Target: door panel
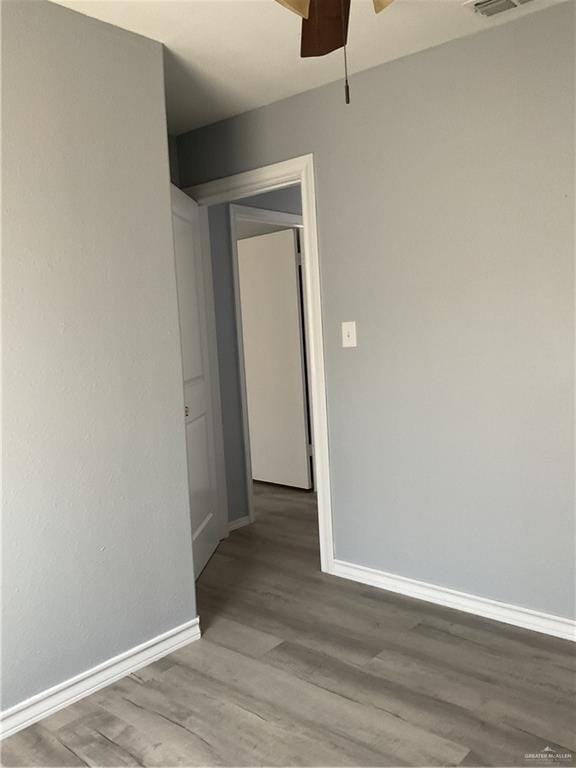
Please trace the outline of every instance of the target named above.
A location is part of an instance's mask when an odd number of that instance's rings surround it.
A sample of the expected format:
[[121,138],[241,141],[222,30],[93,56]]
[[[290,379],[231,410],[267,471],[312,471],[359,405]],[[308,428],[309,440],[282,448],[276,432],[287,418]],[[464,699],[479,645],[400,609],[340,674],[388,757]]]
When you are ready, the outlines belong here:
[[183,370],[184,401],[185,407],[183,416],[185,424],[191,524],[192,528],[194,566],[196,578],[219,543],[221,526],[217,512],[218,504],[216,481],[215,436],[215,423],[213,411],[211,377],[209,365],[205,285],[199,237],[198,206],[182,192],[172,189],[172,211]]
[[212,490],[208,458],[209,450],[207,432],[206,417],[203,415],[196,419],[186,423],[186,433],[188,450],[187,454],[190,485],[190,497],[191,517],[196,540],[200,532],[211,520],[213,515],[211,494]]
[[251,459],[253,479],[309,489],[311,485],[302,326],[296,233],[290,229],[238,241],[238,267]]

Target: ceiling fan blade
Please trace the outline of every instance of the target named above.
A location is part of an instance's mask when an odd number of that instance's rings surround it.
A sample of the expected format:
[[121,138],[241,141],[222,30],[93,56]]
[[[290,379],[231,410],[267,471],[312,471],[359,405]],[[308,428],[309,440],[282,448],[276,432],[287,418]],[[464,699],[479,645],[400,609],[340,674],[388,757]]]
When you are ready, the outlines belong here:
[[344,46],[347,40],[351,0],[312,0],[310,4],[310,12],[308,18],[303,20],[302,24],[301,45],[301,57],[312,57],[325,55]]
[[394,0],[373,0],[375,13],[379,13],[380,12],[390,5],[393,1]]
[[287,8],[303,18],[307,19],[309,15],[310,0],[275,0],[283,6]]

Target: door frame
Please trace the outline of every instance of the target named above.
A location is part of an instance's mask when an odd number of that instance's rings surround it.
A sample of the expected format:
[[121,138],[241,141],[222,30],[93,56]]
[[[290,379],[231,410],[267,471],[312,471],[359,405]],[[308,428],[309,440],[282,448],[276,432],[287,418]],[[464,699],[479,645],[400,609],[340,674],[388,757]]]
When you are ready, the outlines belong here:
[[240,220],[280,226],[287,228],[303,228],[303,219],[302,215],[248,206],[233,202],[230,206],[230,223],[235,225],[236,221]]
[[234,203],[229,205],[230,230],[232,257],[234,301],[237,346],[239,355],[239,372],[243,429],[243,438],[248,499],[248,516],[232,523],[232,530],[254,521],[254,494],[250,491],[253,475],[252,471],[251,448],[249,428],[247,391],[242,318],[240,295],[239,268],[239,262],[237,242],[237,222],[242,220],[260,223],[279,225],[289,228],[303,228],[303,219],[302,215],[267,210]]
[[306,332],[311,420],[314,450],[314,464],[318,511],[321,569],[329,573],[333,571],[334,555],[330,463],[328,433],[323,330],[321,296],[321,283],[319,259],[314,166],[314,159],[312,153],[299,157],[190,187],[183,190],[195,199],[200,206],[237,202],[243,198],[279,189],[296,184],[300,185],[302,201],[302,266],[304,294],[304,320]]

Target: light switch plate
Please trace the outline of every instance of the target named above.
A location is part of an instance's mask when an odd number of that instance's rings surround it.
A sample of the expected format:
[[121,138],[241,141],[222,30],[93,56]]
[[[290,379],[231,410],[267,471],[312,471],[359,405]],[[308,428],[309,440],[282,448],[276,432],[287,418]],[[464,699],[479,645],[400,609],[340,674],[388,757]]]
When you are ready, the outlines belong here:
[[341,327],[342,329],[342,347],[345,348],[357,347],[356,321],[347,321],[342,323]]

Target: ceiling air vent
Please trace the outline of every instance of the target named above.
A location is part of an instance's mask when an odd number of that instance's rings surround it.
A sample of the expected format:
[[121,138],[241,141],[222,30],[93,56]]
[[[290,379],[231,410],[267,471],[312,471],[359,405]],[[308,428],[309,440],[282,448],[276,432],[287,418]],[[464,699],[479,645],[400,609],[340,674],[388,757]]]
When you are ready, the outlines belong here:
[[534,0],[473,0],[464,4],[472,7],[475,12],[486,17],[490,17],[498,14],[521,6]]

